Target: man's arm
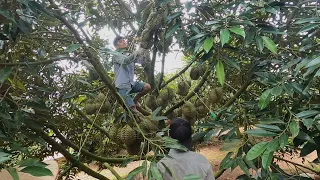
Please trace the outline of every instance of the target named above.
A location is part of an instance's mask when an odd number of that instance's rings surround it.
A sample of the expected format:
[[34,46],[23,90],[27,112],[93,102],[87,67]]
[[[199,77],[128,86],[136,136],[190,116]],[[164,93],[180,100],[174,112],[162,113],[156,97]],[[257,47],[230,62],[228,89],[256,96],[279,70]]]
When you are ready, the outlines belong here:
[[114,62],[122,65],[126,65],[136,61],[136,56],[138,55],[134,54],[131,54],[127,56],[125,55],[120,54],[122,55],[114,55],[113,58]]

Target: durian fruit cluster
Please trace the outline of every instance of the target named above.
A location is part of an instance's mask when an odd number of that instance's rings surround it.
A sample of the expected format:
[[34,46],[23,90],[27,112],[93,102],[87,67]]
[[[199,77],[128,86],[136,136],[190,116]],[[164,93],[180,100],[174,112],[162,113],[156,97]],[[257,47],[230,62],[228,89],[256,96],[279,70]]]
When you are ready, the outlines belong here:
[[203,64],[199,66],[195,66],[191,68],[190,73],[190,78],[193,80],[197,80],[201,77],[200,76],[204,75],[205,71],[207,70],[207,66],[204,64]]
[[165,87],[167,88],[162,89],[158,96],[159,97],[157,97],[153,95],[148,95],[146,98],[146,103],[145,101],[146,106],[152,110],[155,110],[156,108],[161,106],[162,108],[163,109],[168,106],[171,101],[172,101],[175,96],[175,93],[173,89],[169,87]]
[[[87,100],[85,105],[84,108],[85,111],[87,115],[91,115],[96,113],[100,109],[99,113],[102,114],[104,114],[110,112],[112,109],[112,107],[108,99],[105,100],[105,95],[103,93],[99,93],[95,98]],[[104,104],[103,102],[104,100]],[[100,108],[101,106],[101,110]]]
[[[123,125],[121,124],[112,124],[108,129],[109,136],[112,141],[120,145],[124,144],[128,153],[131,155],[136,155],[140,154],[142,150],[141,147],[142,140],[142,136],[139,131],[136,130],[128,124]],[[151,116],[142,116],[140,120],[139,126],[145,135],[150,137],[156,133],[154,133],[158,128],[158,121],[152,121]]]

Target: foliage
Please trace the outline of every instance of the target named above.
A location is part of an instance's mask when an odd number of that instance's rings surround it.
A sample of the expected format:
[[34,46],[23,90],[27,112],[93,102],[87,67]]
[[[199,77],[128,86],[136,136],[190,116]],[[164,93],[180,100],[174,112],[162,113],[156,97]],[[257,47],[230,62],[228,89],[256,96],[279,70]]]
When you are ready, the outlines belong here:
[[[239,167],[249,176],[249,169],[257,170],[261,168],[262,179],[270,179],[281,176],[290,176],[276,165],[275,159],[281,159],[280,155],[295,149],[304,157],[315,150],[319,153],[320,85],[319,22],[318,1],[213,1],[209,2],[200,0],[184,2],[155,1],[170,6],[166,20],[157,26],[149,39],[153,47],[147,63],[138,72],[138,78],[143,81],[148,81],[154,89],[153,93],[158,99],[166,95],[167,99],[157,102],[158,109],[152,109],[151,119],[158,122],[163,135],[167,132],[164,123],[165,116],[170,117],[180,116],[179,109],[185,102],[190,101],[206,109],[204,115],[197,109],[193,140],[207,142],[214,136],[219,136],[223,140],[238,138],[243,141],[237,152],[229,153],[221,163],[221,170]],[[104,27],[116,34],[128,34],[129,40],[133,40],[140,30],[135,28],[143,22],[143,12],[148,6],[142,1],[127,2],[119,0],[92,0],[26,1],[1,1],[0,18],[0,120],[1,168],[5,168],[16,178],[14,167],[21,160],[36,156],[42,159],[58,151],[64,154],[78,152],[80,147],[90,153],[80,155],[81,162],[89,162],[97,158],[91,154],[106,157],[116,156],[123,147],[119,142],[112,141],[106,129],[111,125],[129,123],[141,134],[148,151],[153,150],[155,154],[147,174],[146,163],[131,172],[128,179],[142,172],[146,176],[160,177],[155,162],[169,148],[182,148],[173,140],[165,136],[161,138],[153,132],[144,134],[123,107],[109,80],[113,78],[111,56],[116,53],[105,47],[113,39],[104,40],[99,34]],[[179,50],[185,55],[184,59],[189,65],[180,73],[171,75],[154,72],[154,66],[157,56],[157,49],[169,42],[172,37],[169,47],[179,46]],[[88,101],[95,98],[99,93],[103,93],[114,108],[106,113],[81,114]],[[191,68],[198,68],[197,72],[199,79],[191,81],[189,93],[185,96],[171,95],[166,87],[176,92],[179,82],[190,80],[189,73]],[[50,175],[38,161],[21,170],[36,175]],[[217,87],[223,88],[222,95],[216,103],[209,103],[207,95]],[[171,63],[165,60],[166,51],[161,51],[163,63]],[[59,144],[54,144],[47,137],[55,140]],[[197,178],[195,174],[184,178]],[[210,113],[216,114],[217,118],[210,117]],[[73,155],[67,159],[72,162]],[[158,35],[164,32],[164,36]]]

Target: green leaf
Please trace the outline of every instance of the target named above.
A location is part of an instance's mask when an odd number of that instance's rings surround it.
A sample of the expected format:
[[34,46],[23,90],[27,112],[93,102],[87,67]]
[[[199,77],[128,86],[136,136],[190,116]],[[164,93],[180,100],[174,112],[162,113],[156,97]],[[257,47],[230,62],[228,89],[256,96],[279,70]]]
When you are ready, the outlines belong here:
[[162,177],[162,175],[160,171],[157,167],[156,163],[155,162],[151,162],[150,168],[151,174],[152,172],[152,176],[153,178],[152,179],[160,180],[164,179]]
[[320,63],[320,56],[318,56],[318,57],[309,62],[305,67],[307,68],[319,65]]
[[197,26],[193,25],[191,25],[190,29],[194,31],[195,33],[199,34],[201,32],[198,28]]
[[280,148],[284,148],[288,143],[288,140],[289,138],[287,134],[282,134],[279,139],[279,142]]
[[254,39],[256,32],[254,28],[251,28],[247,30],[244,42],[244,46],[246,46],[250,44]]
[[190,38],[189,41],[190,41],[201,38],[202,37],[208,35],[204,33],[199,33],[201,34],[198,34]]
[[28,173],[34,176],[53,176],[52,172],[48,169],[44,167],[36,166],[29,166],[27,167],[22,169],[21,172]]
[[0,83],[2,83],[6,80],[7,80],[10,75],[12,71],[12,68],[10,67],[4,67],[6,68],[1,68],[0,71]]
[[272,163],[273,157],[273,153],[275,152],[267,150],[263,153],[262,158],[262,165],[264,169],[267,169],[270,165]]
[[222,129],[214,129],[212,130],[211,130],[205,135],[204,139],[204,143],[208,143],[212,137],[217,135],[220,131]]
[[166,120],[169,119],[165,116],[156,116],[152,117],[152,120],[158,121],[162,120]]
[[272,137],[277,135],[276,133],[267,131],[266,130],[258,129],[251,129],[253,130],[249,130],[245,131],[246,134],[251,135],[257,137]]
[[244,39],[245,37],[245,31],[242,29],[238,27],[232,26],[234,27],[229,28],[230,31],[236,34],[241,35]]
[[295,24],[302,24],[308,22],[316,21],[320,21],[320,18],[318,17],[315,17],[311,18],[306,18],[299,20],[295,22],[293,23]]
[[266,36],[262,36],[263,40],[263,41],[265,45],[272,53],[277,54],[277,47],[275,43],[268,37]]
[[170,21],[180,16],[181,14],[182,16],[182,11],[181,10],[179,11],[169,15],[167,18],[167,21]]
[[238,62],[237,62],[233,59],[227,56],[224,56],[224,58],[226,61],[225,62],[230,66],[240,71],[240,67]]
[[170,28],[166,34],[165,38],[167,39],[173,35],[177,30],[180,26],[180,24],[175,24],[174,26],[170,27]]
[[279,140],[277,139],[273,139],[272,141],[268,143],[267,149],[270,151],[274,151],[278,150],[278,149],[280,145],[279,144]]
[[15,23],[17,22],[15,20],[11,13],[7,10],[0,8],[0,15],[1,15],[11,21]]
[[208,53],[213,45],[213,38],[211,37],[207,37],[209,38],[206,38],[203,44],[203,46],[204,50]]
[[281,131],[281,130],[278,126],[274,125],[259,124],[256,124],[255,126],[263,129],[272,131],[277,132]]
[[262,110],[263,109],[267,107],[270,101],[271,97],[271,89],[267,89],[269,90],[264,91],[261,96],[259,100],[259,104],[258,104],[260,109]]
[[252,160],[256,158],[262,154],[265,150],[267,148],[267,144],[269,143],[265,142],[261,142],[259,143],[254,145],[248,152],[246,157],[248,160]]
[[216,68],[216,72],[218,80],[222,86],[223,86],[225,79],[224,65],[223,65],[222,61],[219,60],[217,64],[215,70]]
[[78,94],[75,92],[69,92],[65,94],[62,98],[62,100],[68,99],[76,96]]
[[259,121],[261,125],[262,124],[287,124],[285,122],[277,118],[266,118],[262,119]]
[[259,35],[256,39],[256,43],[260,52],[262,52],[264,47],[264,42],[262,37],[260,36]]
[[19,178],[16,168],[10,167],[5,169],[10,173],[11,177],[12,175],[13,180],[19,180]]
[[276,9],[272,7],[268,7],[265,9],[268,13],[269,12],[273,14],[277,14],[279,11]]
[[224,44],[225,44],[229,41],[230,35],[230,33],[228,29],[221,29],[220,32],[220,38],[222,46],[223,48]]
[[303,124],[306,126],[308,130],[311,128],[315,119],[311,118],[306,118],[308,119],[302,119]]
[[0,151],[0,164],[11,159],[10,156],[10,154]]
[[305,26],[299,30],[298,34],[301,33],[306,32],[319,26],[320,24],[309,24]]
[[293,138],[294,138],[298,135],[300,130],[299,127],[298,123],[296,121],[292,121],[289,125],[290,132],[292,133]]
[[238,158],[236,158],[236,161],[240,168],[245,172],[247,176],[250,176],[250,173],[248,168],[242,159]]
[[309,135],[302,131],[299,131],[299,134],[295,137],[298,139],[299,139],[310,142],[311,143],[316,144],[316,143]]
[[271,93],[276,97],[277,97],[281,95],[283,90],[281,86],[277,86],[271,89]]
[[198,175],[192,174],[190,174],[185,176],[184,175],[183,180],[201,180],[202,178]]
[[126,180],[131,180],[135,178],[136,176],[137,175],[142,172],[145,168],[144,166],[140,166],[136,168],[130,172],[126,178]]
[[228,152],[228,153],[221,162],[220,165],[220,169],[226,169],[226,165],[230,162],[228,161],[231,161],[230,157],[235,153],[233,152]]
[[64,51],[64,52],[69,53],[75,51],[81,47],[81,44],[72,44],[68,46]]

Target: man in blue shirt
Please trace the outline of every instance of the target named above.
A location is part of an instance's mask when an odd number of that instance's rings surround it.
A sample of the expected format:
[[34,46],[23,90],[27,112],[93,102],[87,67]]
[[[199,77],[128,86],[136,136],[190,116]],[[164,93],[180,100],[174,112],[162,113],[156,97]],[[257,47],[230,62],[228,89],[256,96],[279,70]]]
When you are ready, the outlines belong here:
[[[140,98],[147,94],[147,93],[151,91],[151,87],[149,83],[134,81],[135,67],[135,63],[143,64],[143,60],[142,57],[146,50],[140,47],[140,48],[131,54],[127,49],[127,44],[124,38],[119,36],[114,39],[113,43],[116,48],[118,52],[122,54],[122,56],[113,55],[114,70],[115,76],[115,81],[114,79],[115,86],[127,105],[135,112],[137,112],[137,106],[140,106],[139,103]],[[137,92],[137,94],[133,99],[130,95]]]

